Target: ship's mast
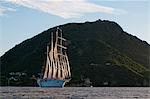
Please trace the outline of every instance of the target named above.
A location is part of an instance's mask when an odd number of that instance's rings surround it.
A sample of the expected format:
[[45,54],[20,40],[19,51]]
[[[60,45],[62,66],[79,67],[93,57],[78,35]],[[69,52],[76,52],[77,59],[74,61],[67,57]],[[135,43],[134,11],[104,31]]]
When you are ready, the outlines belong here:
[[48,65],[49,57],[48,59],[49,55],[48,56],[49,52],[49,46],[47,46],[47,54],[46,65],[44,75],[43,79],[44,77],[44,79],[48,77]]
[[66,52],[67,47],[63,46],[63,41],[66,41],[66,39],[62,38],[62,30],[58,28],[57,28],[55,40],[55,45],[53,48],[53,33],[51,33],[51,50],[49,50],[49,46],[47,46],[47,58],[45,72],[43,78],[46,79],[63,79],[67,78],[71,76],[69,63],[68,58]]

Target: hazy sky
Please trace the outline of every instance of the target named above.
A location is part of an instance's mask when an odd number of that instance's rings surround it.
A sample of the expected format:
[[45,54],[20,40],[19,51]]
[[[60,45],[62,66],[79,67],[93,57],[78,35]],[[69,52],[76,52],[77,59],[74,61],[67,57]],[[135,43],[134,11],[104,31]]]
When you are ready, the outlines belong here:
[[25,40],[34,36],[51,27],[67,23],[76,22],[94,21],[100,19],[105,20],[109,20],[117,22],[123,29],[125,31],[135,36],[136,36],[142,40],[147,41],[150,45],[150,33],[149,35],[150,29],[147,28],[150,27],[150,1],[148,0],[0,0],[0,56],[2,55],[11,48]]

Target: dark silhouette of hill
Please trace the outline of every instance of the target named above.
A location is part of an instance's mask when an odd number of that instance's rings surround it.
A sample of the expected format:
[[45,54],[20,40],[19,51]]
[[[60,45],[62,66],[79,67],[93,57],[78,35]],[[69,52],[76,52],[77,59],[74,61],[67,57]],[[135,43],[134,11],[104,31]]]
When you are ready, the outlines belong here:
[[[85,78],[89,78],[93,86],[149,86],[149,76],[150,72],[149,65],[149,52],[150,46],[147,42],[143,41],[132,35],[125,32],[117,23],[109,21],[103,20],[98,20],[94,22],[76,23],[70,23],[63,25],[58,26],[63,30],[64,37],[68,40],[66,44],[68,48],[68,54],[70,62],[72,74],[72,79],[68,85],[69,86],[83,86],[84,80]],[[24,72],[28,75],[23,79],[27,80],[23,80],[17,81],[21,83],[16,84],[15,81],[11,85],[31,85],[31,76],[40,73],[46,57],[46,47],[50,40],[50,33],[55,31],[56,27],[47,30],[37,35],[30,39],[28,39],[11,49],[2,56],[1,57],[1,85],[7,85],[7,81],[10,77],[9,72]]]

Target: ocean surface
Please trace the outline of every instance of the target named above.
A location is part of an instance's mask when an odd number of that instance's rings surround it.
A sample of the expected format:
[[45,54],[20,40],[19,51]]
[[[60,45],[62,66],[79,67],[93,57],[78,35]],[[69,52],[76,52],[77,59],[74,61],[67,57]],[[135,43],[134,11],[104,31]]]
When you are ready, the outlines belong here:
[[0,99],[150,99],[150,87],[73,87],[55,88],[49,88],[31,87],[0,87]]

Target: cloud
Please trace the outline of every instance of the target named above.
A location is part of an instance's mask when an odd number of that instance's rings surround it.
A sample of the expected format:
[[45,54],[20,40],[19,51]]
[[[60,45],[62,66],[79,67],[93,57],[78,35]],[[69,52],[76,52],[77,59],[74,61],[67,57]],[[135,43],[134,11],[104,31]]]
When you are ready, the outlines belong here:
[[15,9],[7,7],[0,6],[0,16],[6,15],[5,14],[6,12],[11,11],[17,11]]
[[125,13],[121,10],[119,10],[109,7],[103,6],[88,2],[89,1],[83,0],[4,0],[7,2],[18,5],[33,9],[48,13],[54,15],[59,16],[65,18],[77,18],[85,14],[86,13],[99,13],[116,14],[120,14]]
[[0,15],[2,16],[6,10],[2,8],[0,8]]

